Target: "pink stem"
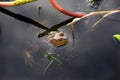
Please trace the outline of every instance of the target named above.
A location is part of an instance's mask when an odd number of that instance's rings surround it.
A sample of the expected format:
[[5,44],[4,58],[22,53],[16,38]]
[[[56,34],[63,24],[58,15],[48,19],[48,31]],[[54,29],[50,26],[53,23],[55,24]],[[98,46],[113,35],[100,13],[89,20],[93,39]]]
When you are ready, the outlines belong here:
[[12,2],[0,2],[0,6],[3,7],[8,7],[15,6],[14,3],[14,1],[10,1]]

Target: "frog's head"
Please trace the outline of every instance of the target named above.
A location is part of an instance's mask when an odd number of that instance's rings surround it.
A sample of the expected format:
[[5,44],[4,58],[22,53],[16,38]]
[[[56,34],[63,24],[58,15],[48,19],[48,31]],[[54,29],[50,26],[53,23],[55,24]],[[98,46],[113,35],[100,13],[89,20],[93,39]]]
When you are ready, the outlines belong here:
[[59,31],[51,31],[49,34],[48,38],[51,43],[56,46],[59,47],[64,45],[67,44],[68,40],[67,37],[63,32]]

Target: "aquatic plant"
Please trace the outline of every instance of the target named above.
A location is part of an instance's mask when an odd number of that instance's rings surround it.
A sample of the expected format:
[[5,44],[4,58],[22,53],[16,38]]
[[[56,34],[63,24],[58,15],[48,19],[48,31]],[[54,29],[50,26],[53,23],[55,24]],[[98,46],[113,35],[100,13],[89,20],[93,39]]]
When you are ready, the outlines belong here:
[[0,2],[0,6],[5,7],[17,6],[24,5],[24,4],[36,1],[37,0],[14,0],[16,1],[10,1],[12,2],[7,1],[5,2]]
[[[115,13],[120,12],[120,10],[118,9],[105,11],[101,11],[91,12],[86,14],[83,12],[78,13],[80,14],[72,12],[66,10],[59,5],[56,0],[50,0],[51,3],[54,7],[55,8],[59,11],[64,14],[72,17],[76,17],[70,24],[70,25],[73,24],[78,21],[84,18],[94,15],[98,15],[101,14],[99,15],[103,14],[105,15],[92,26],[94,27],[101,21],[108,16]],[[102,0],[93,0],[91,1],[95,1],[95,3],[100,1]]]
[[53,63],[55,61],[62,65],[63,64],[59,59],[54,56],[54,54],[52,54],[52,53],[45,50],[44,53],[44,54],[48,59],[49,60],[50,60],[48,64],[47,65],[44,70],[43,75],[45,75],[45,74],[48,69]]
[[103,0],[87,0],[89,6],[92,8],[98,9],[101,4]]
[[110,15],[112,15],[112,14],[120,12],[120,10],[110,10],[106,11],[103,11],[91,12],[82,17],[78,18],[75,18],[73,21],[68,24],[68,25],[72,25],[76,22],[84,18],[86,18],[93,15],[100,15],[98,14],[102,15],[103,13],[104,16],[94,23],[92,27],[95,28],[97,24]]
[[[75,35],[74,27],[74,23],[82,19],[86,18],[90,16],[99,15],[103,15],[103,17],[101,18],[93,24],[92,28],[94,29],[98,23],[99,23],[104,19],[110,15],[112,15],[112,14],[120,12],[120,10],[119,9],[111,10],[102,11],[98,11],[87,13],[82,12],[78,13],[71,12],[67,10],[66,10],[59,5],[56,0],[50,0],[50,1],[54,8],[55,8],[59,11],[64,14],[75,18],[76,19],[72,19],[74,20],[72,21],[68,24],[66,25],[70,26],[72,34],[73,38],[72,36],[73,40],[73,45],[74,43],[74,38],[75,40],[74,33]],[[93,7],[98,8],[98,4],[99,6],[101,4],[102,0],[88,0],[88,3],[92,3],[90,2],[94,3],[92,5]]]
[[119,42],[120,42],[120,34],[114,34],[113,37],[114,38]]

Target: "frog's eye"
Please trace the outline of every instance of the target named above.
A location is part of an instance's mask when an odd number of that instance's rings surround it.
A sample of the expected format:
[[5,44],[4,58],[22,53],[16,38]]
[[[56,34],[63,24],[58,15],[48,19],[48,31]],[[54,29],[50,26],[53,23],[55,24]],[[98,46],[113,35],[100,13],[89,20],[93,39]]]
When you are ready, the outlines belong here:
[[59,36],[64,36],[64,33],[60,33]]

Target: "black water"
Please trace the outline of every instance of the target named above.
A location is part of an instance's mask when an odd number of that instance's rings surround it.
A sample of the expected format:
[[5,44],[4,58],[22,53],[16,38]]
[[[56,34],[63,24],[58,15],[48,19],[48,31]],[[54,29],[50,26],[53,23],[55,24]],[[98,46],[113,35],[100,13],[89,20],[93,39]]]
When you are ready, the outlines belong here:
[[[48,0],[37,0],[39,1],[35,2],[25,5],[16,7],[10,7],[0,8],[0,80],[119,80],[120,78],[120,58],[119,60],[120,54],[120,49],[119,45],[117,45],[112,36],[117,33],[120,33],[120,18],[119,20],[120,14],[118,13],[111,15],[98,24],[94,30],[90,29],[96,20],[100,18],[99,16],[92,16],[88,18],[84,19],[80,21],[75,24],[75,45],[73,49],[72,44],[72,38],[71,34],[70,29],[69,27],[65,25],[61,27],[57,27],[58,30],[61,30],[67,34],[69,39],[69,43],[66,46],[53,49],[54,50],[50,51],[57,55],[59,59],[63,62],[63,66],[59,65],[56,61],[48,70],[45,76],[43,76],[43,71],[46,66],[48,62],[47,58],[43,55],[44,50],[48,50],[53,46],[48,42],[47,37],[47,35],[46,35],[42,37],[38,38],[38,34],[42,33],[47,30],[49,31],[49,29],[55,25],[70,18],[70,17],[67,16],[62,14],[52,7]],[[85,1],[86,0],[58,0],[58,1],[62,6],[71,11],[79,12],[80,11],[85,12],[87,13],[91,11],[104,10],[108,10],[112,9],[119,8],[120,4],[120,0],[104,0],[99,9],[93,9],[89,7]],[[29,51],[30,53],[33,57],[34,61],[32,65],[32,68],[31,66],[26,64],[25,61],[24,55],[26,51]],[[38,10],[37,5],[42,5],[41,10],[40,17],[38,14]],[[13,17],[8,13],[7,15],[4,9],[8,10],[14,13]],[[34,25],[33,21],[34,22],[38,25]],[[42,26],[39,25],[44,25]]]

